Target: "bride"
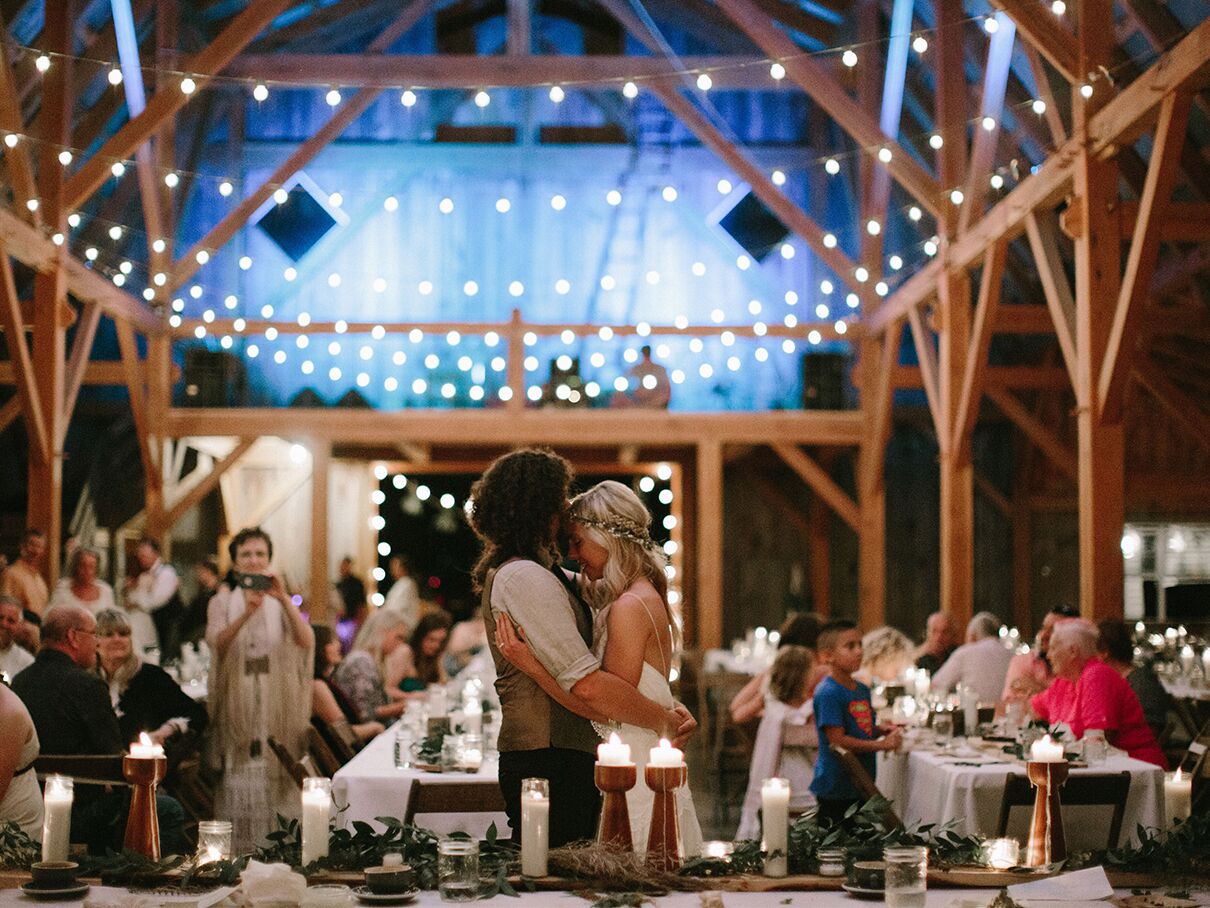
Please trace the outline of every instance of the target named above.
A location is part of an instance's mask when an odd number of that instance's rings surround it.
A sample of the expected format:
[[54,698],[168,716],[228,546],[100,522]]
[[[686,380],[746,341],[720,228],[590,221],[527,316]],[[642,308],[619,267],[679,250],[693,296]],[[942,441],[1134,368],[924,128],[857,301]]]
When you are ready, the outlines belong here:
[[[607,479],[571,500],[568,513],[570,542],[569,557],[580,565],[582,574],[574,575],[586,600],[594,608],[594,650],[605,671],[626,681],[651,700],[669,709],[674,703],[668,681],[675,630],[668,604],[664,554],[648,533],[651,516],[637,495],[624,484]],[[645,785],[643,769],[650,749],[658,743],[654,731],[631,725],[593,723],[604,738],[616,730],[638,766],[638,783],[628,796],[633,841],[637,851],[644,852],[652,815],[653,794]],[[599,718],[596,712],[570,694],[565,694],[525,644],[524,639],[504,614],[498,616],[496,638],[501,654],[571,710],[590,718]],[[701,832],[688,785],[677,790],[682,855],[695,856],[701,849]]]

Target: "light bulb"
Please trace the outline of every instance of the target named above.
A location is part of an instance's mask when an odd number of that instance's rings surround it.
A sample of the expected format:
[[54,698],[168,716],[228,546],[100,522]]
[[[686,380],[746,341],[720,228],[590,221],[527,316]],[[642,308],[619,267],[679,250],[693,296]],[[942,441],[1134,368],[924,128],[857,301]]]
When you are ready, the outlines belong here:
[[71,151],[64,150],[59,153],[58,158],[59,161],[62,166],[68,166],[71,162],[73,158]]
[[628,99],[633,99],[637,97],[638,93],[638,87],[634,82],[629,81],[624,84],[622,91],[623,96]]
[[943,137],[939,134],[932,134],[929,139],[929,146],[935,150],[938,150],[942,148],[944,143]]
[[713,83],[711,78],[707,73],[703,73],[698,76],[696,83],[698,90],[707,91],[712,87]]
[[917,206],[912,206],[909,210],[909,218],[914,222],[918,222],[922,216],[922,210]]
[[674,202],[678,196],[677,190],[672,186],[665,186],[661,194],[663,199],[667,202]]
[[109,84],[116,87],[122,83],[123,79],[121,70],[117,67],[112,67],[107,76]]
[[225,197],[229,197],[232,193],[234,189],[233,184],[229,181],[224,180],[219,185],[218,189],[221,196]]
[[858,59],[857,54],[851,50],[846,50],[842,56],[842,64],[851,69],[857,65]]
[[990,179],[990,184],[993,189],[1001,189],[1004,185],[1004,178],[999,174],[993,174]]
[[1032,103],[1032,109],[1035,114],[1040,115],[1044,114],[1047,108],[1045,101],[1041,99],[1035,99]]
[[774,170],[771,175],[772,182],[777,186],[781,186],[785,184],[786,180],[786,176],[784,172],[780,170]]
[[474,97],[474,102],[480,109],[485,108],[490,104],[491,100],[489,93],[483,90],[479,90]]
[[1093,94],[1093,86],[1089,83],[1085,83],[1081,85],[1079,90],[1081,95],[1084,99],[1089,99]]
[[171,172],[165,175],[164,180],[165,185],[169,188],[175,188],[179,183],[179,176],[175,173]]
[[417,102],[417,95],[411,90],[405,90],[401,95],[401,103],[404,107],[409,108],[413,107]]
[[283,188],[279,188],[274,192],[273,197],[274,201],[279,205],[284,204],[289,200],[289,193]]
[[561,103],[565,97],[565,93],[559,84],[551,87],[549,94],[550,100],[555,103]]
[[340,93],[337,89],[333,88],[326,93],[325,97],[326,103],[330,106],[334,107],[340,104],[342,99]]
[[622,200],[622,195],[617,189],[607,191],[606,198],[607,203],[611,206],[616,206],[620,204]]
[[550,204],[551,208],[556,211],[562,211],[566,206],[567,202],[565,197],[559,193],[551,197]]
[[995,130],[997,126],[997,122],[994,117],[988,116],[982,117],[981,125],[984,130],[990,132]]
[[110,168],[113,176],[119,178],[123,176],[125,172],[125,165],[121,162],[115,162]]
[[36,59],[35,64],[37,70],[41,73],[45,73],[51,66],[51,58],[45,54],[42,54]]
[[892,159],[892,151],[887,147],[881,147],[878,152],[878,158],[883,164],[889,163]]
[[866,224],[867,233],[872,236],[878,236],[881,232],[881,224],[875,219],[870,219]]
[[181,80],[180,87],[183,94],[190,95],[196,90],[197,86],[195,81],[191,77],[186,77]]
[[1052,13],[1057,16],[1062,16],[1066,11],[1066,3],[1062,0],[1054,0],[1051,6]]
[[997,20],[994,16],[989,16],[984,19],[983,24],[984,29],[987,34],[992,35],[996,33],[999,29],[999,24]]
[[252,94],[254,99],[258,102],[264,102],[267,98],[269,93],[267,87],[263,84],[257,84],[254,88]]
[[927,50],[929,45],[927,39],[922,35],[917,35],[912,42],[912,47],[915,52],[919,54],[924,54]]
[[779,81],[785,78],[786,71],[783,65],[775,62],[770,66],[770,77]]
[[834,158],[829,158],[825,163],[825,171],[830,175],[837,175],[840,170],[840,163]]

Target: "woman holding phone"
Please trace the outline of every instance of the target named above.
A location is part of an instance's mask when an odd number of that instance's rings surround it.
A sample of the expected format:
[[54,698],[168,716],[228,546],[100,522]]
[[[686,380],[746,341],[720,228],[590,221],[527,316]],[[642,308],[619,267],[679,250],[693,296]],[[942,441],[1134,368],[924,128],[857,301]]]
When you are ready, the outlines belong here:
[[206,639],[212,651],[209,700],[223,773],[215,806],[217,816],[232,818],[235,849],[249,851],[269,832],[275,813],[296,817],[299,805],[295,784],[267,748],[270,736],[294,752],[302,751],[310,718],[310,689],[314,635],[276,572],[270,566],[273,548],[269,536],[258,527],[241,530],[228,546],[234,570],[209,603]]

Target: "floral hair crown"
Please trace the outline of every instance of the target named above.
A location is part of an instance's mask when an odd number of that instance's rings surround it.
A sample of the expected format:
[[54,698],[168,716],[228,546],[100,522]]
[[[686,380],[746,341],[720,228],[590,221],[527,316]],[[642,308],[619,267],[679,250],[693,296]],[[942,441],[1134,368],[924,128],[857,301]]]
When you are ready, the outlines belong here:
[[617,515],[602,519],[585,514],[573,512],[569,517],[573,522],[596,529],[618,538],[626,540],[645,548],[651,547],[653,543],[646,527],[624,517]]

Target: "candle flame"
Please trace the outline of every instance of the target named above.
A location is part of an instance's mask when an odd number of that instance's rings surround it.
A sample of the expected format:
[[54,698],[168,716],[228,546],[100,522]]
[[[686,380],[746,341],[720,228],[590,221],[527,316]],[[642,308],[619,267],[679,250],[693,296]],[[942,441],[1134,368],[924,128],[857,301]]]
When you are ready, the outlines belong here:
[[1040,742],[1047,745],[1051,745],[1053,742],[1051,737],[1048,733],[1044,734]]
[[140,732],[139,737],[139,743],[144,746],[152,746],[154,742],[152,740],[150,736],[145,732]]
[[611,732],[609,740],[609,745],[619,745],[622,743],[620,738],[617,732]]
[[1172,781],[1174,782],[1178,782],[1182,781],[1182,775],[1179,766],[1175,773],[1174,773]]
[[669,739],[665,738],[661,738],[659,741],[659,747],[665,749],[671,748],[671,743]]

